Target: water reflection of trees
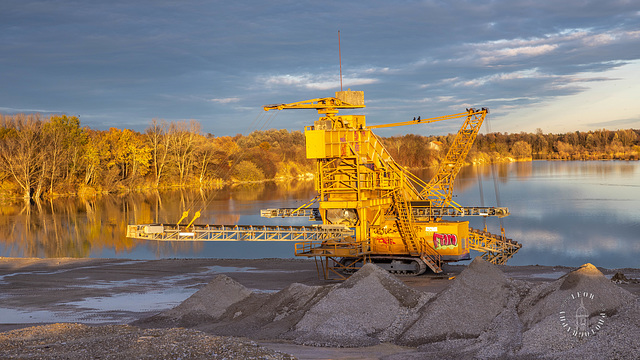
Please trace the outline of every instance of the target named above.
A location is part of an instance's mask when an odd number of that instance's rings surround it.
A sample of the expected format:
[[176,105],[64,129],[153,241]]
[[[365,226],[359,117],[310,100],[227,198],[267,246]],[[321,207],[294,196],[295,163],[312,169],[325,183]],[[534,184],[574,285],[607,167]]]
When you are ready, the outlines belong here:
[[12,256],[35,257],[89,257],[93,248],[112,248],[118,251],[132,250],[134,242],[124,237],[126,226],[126,218],[120,203],[111,199],[111,197],[105,197],[100,200],[82,199],[58,199],[44,202],[36,201],[22,205],[21,211],[12,215],[3,217],[3,222],[0,226],[0,231],[6,255]]
[[176,223],[184,211],[190,210],[190,214],[185,222],[190,221],[197,210],[203,214],[195,223],[228,224],[238,224],[241,214],[259,215],[259,205],[255,201],[274,200],[310,200],[315,194],[312,181],[295,181],[286,183],[261,183],[253,187],[240,187],[215,190],[183,190],[153,191],[120,195],[106,195],[94,197],[59,198],[48,201],[19,202],[0,206],[0,256],[51,258],[56,257],[82,257],[99,256],[105,249],[119,254],[132,252],[136,247],[145,246],[157,257],[175,256],[180,253],[198,253],[204,244],[195,242],[144,242],[126,238],[126,228],[128,224],[161,223]]
[[[270,182],[261,183],[254,187],[239,187],[214,190],[174,190],[80,198],[60,198],[48,201],[0,205],[0,256],[37,257],[80,257],[99,256],[106,251],[123,255],[145,246],[147,256],[165,257],[180,254],[193,254],[202,250],[203,243],[148,242],[132,240],[125,237],[127,224],[139,223],[176,223],[184,211],[190,210],[190,215],[185,222],[190,221],[196,211],[200,210],[203,216],[195,222],[202,224],[238,224],[245,215],[259,216],[259,210],[263,207],[288,206],[301,204],[315,197],[314,183],[310,181],[294,181],[278,183]],[[538,177],[556,177],[567,180],[573,177],[602,176],[612,180],[637,176],[638,163],[614,162],[554,162],[543,161],[505,164],[495,164],[494,173],[497,180],[502,183],[518,178],[525,179],[534,175]],[[492,181],[493,175],[490,165],[463,166],[455,185],[457,194],[478,192],[478,178],[487,183]],[[415,172],[418,176],[427,181],[433,176],[433,169]],[[493,186],[485,185],[486,196],[491,196]],[[245,223],[253,223],[256,218],[244,218]]]
[[[479,180],[486,181],[493,181],[493,179],[501,183],[506,183],[511,176],[513,170],[519,176],[525,177],[530,176],[532,171],[531,166],[531,162],[515,163],[496,163],[490,164],[470,165],[462,167],[458,175],[455,180],[454,187],[454,193],[464,192],[472,188],[477,186]],[[436,173],[436,169],[424,169],[414,171],[415,174],[424,181],[429,182]]]
[[[201,224],[238,224],[242,215],[258,215],[262,202],[269,201],[283,202],[292,201],[299,203],[311,200],[316,194],[313,181],[294,180],[285,182],[267,182],[208,190],[196,189],[190,190],[180,189],[134,193],[123,195],[108,195],[93,197],[60,198],[44,202],[38,201],[1,206],[0,240],[4,249],[3,255],[31,257],[84,257],[95,256],[108,249],[118,254],[131,252],[138,246],[146,246],[157,257],[164,257],[181,253],[193,253],[202,250],[202,243],[142,242],[125,238],[127,224],[160,223],[176,223],[184,211],[191,211],[184,223],[189,222],[197,211],[201,211],[201,217],[195,222]],[[462,191],[476,185],[479,171],[482,178],[490,175],[490,166],[469,166],[463,168],[456,183],[456,191]],[[418,176],[427,181],[434,175],[434,168],[417,171]],[[498,164],[498,175],[506,181],[508,175],[507,164]],[[519,173],[525,170],[515,168]]]
[[533,162],[532,166],[536,166],[536,172],[544,173],[549,176],[587,176],[591,175],[600,176],[606,176],[617,175],[627,177],[633,177],[638,166],[634,163],[625,161],[600,161],[582,162],[578,163],[574,162],[556,161]]

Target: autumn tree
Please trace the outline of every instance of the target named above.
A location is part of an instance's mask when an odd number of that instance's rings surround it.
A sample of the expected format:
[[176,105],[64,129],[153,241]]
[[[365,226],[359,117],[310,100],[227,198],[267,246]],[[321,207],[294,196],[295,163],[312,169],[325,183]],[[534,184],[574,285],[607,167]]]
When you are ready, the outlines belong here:
[[101,147],[102,152],[106,152],[109,157],[109,162],[107,163],[108,175],[110,182],[104,185],[110,186],[119,184],[121,181],[126,180],[131,184],[137,181],[139,176],[143,176],[148,172],[151,156],[151,148],[147,146],[142,135],[131,130],[127,129],[122,130],[114,128],[110,128],[104,135],[103,143]]
[[265,179],[265,175],[252,161],[243,160],[233,168],[233,176],[236,180],[241,181],[260,181]]
[[512,146],[511,151],[511,153],[518,159],[522,159],[531,158],[532,152],[532,148],[530,144],[524,141],[518,141]]
[[44,148],[43,148],[45,160],[48,166],[46,175],[49,183],[49,191],[52,195],[54,188],[58,183],[68,179],[75,174],[82,146],[86,143],[86,135],[84,131],[80,126],[80,121],[78,117],[62,115],[63,116],[52,116],[43,126]]
[[636,133],[636,132],[631,129],[626,129],[628,130],[620,130],[616,133],[619,139],[624,147],[630,147],[637,143],[639,137]]
[[80,160],[80,165],[83,169],[84,173],[84,178],[83,185],[99,185],[103,183],[98,180],[103,179],[103,172],[107,170],[107,165],[110,161],[111,156],[107,142],[103,132],[92,130],[87,131],[87,142]]
[[230,176],[230,167],[234,160],[237,156],[241,149],[233,138],[228,136],[224,137],[220,137],[209,139],[215,151],[214,155],[211,161],[211,170],[212,176],[225,180]]

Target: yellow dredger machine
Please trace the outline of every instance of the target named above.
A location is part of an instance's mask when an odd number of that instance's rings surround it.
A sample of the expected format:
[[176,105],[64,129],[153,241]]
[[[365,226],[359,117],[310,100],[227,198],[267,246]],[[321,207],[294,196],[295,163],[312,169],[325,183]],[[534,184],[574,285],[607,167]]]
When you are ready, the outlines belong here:
[[[479,131],[488,109],[469,109],[461,113],[432,118],[380,125],[366,126],[365,115],[338,115],[338,109],[364,108],[364,93],[360,91],[339,91],[334,98],[322,98],[287,104],[266,105],[264,111],[290,109],[316,109],[321,117],[305,130],[307,158],[316,160],[315,188],[319,193],[311,202],[297,209],[269,209],[260,211],[263,217],[308,217],[312,220],[322,221],[322,225],[306,227],[192,225],[193,221],[186,227],[165,225],[129,225],[127,237],[154,240],[193,240],[200,241],[223,240],[284,240],[295,241],[295,256],[315,257],[320,264],[324,277],[352,272],[366,262],[373,262],[391,272],[403,274],[422,274],[429,268],[435,273],[442,273],[442,263],[470,259],[470,249],[483,252],[482,257],[495,264],[503,264],[519,250],[521,245],[505,237],[503,228],[500,235],[470,228],[468,221],[448,220],[467,216],[502,217],[510,215],[508,209],[503,207],[465,207],[452,200],[454,181]],[[394,161],[379,139],[371,130],[377,128],[429,123],[446,120],[464,118],[464,122],[434,177],[428,182],[424,182]]]

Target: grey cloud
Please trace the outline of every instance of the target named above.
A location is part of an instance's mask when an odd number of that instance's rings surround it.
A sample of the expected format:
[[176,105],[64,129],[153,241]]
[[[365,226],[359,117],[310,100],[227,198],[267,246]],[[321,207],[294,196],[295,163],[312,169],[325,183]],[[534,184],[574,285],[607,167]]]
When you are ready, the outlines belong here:
[[[585,89],[584,80],[577,82],[573,76],[587,72],[604,72],[640,58],[639,3],[622,1],[423,1],[311,2],[307,1],[231,2],[171,1],[50,2],[4,0],[0,6],[0,66],[3,70],[0,92],[0,111],[10,108],[62,108],[73,114],[85,114],[89,126],[143,127],[153,117],[172,119],[202,119],[204,131],[232,135],[244,129],[233,124],[250,123],[261,105],[277,102],[288,102],[332,95],[338,86],[337,30],[341,30],[344,87],[363,89],[370,105],[365,111],[371,122],[392,122],[422,114],[438,115],[466,105],[484,101],[495,108],[534,105],[546,99],[580,93]],[[288,115],[272,121],[273,128],[293,128]],[[313,121],[314,112],[290,116]],[[444,127],[436,131],[456,130]]]
[[622,129],[637,128],[640,123],[640,114],[634,118],[620,119],[598,122],[593,122],[588,124],[588,126],[598,129],[603,128],[613,130]]

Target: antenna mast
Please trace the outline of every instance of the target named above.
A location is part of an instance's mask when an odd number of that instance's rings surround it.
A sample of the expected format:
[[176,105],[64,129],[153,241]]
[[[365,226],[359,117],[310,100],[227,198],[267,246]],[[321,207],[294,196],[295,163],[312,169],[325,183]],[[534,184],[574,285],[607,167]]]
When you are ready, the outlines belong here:
[[340,90],[343,91],[342,78],[341,60],[341,53],[340,36],[340,30],[338,30],[339,51],[339,58],[340,76],[340,86],[341,86]]

